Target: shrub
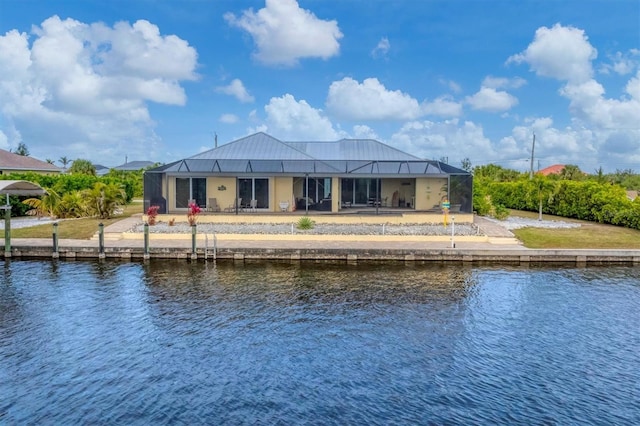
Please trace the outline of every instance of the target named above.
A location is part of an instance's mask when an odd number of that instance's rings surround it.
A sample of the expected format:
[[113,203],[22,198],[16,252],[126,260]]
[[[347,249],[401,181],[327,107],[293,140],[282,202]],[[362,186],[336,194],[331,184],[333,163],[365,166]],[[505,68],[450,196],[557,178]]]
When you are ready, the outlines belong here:
[[187,218],[190,225],[195,225],[197,221],[197,215],[201,212],[201,208],[195,203],[190,203],[188,207],[188,209]]
[[155,205],[153,205],[148,208],[146,213],[149,226],[150,225],[155,225],[157,216],[158,214],[159,206]]
[[312,220],[307,216],[303,216],[298,220],[297,224],[297,228],[301,230],[308,230],[313,229],[314,225],[315,227],[315,222]]
[[509,215],[509,210],[505,207],[502,205],[498,204],[493,207],[492,216],[499,220],[503,220],[506,219]]

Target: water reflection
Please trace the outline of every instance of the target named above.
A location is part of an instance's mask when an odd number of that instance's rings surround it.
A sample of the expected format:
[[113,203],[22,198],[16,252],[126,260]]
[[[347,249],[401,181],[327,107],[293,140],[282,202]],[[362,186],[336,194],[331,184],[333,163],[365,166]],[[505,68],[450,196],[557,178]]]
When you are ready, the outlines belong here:
[[535,423],[638,423],[640,398],[634,391],[640,381],[638,310],[640,299],[639,268],[502,268],[453,265],[378,263],[348,265],[330,262],[272,263],[199,263],[156,261],[150,263],[6,261],[0,293],[0,423],[102,423],[106,417],[116,423],[164,424],[169,423],[349,423]]

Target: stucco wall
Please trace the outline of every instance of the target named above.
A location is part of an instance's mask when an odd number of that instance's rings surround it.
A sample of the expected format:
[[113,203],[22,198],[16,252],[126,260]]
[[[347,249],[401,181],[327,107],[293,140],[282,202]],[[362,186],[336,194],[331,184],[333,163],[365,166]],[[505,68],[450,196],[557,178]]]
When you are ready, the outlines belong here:
[[441,190],[447,183],[447,178],[418,178],[416,181],[416,198],[415,202],[416,206],[416,210],[428,210],[432,209],[437,205],[439,206],[442,198],[447,193]]
[[293,192],[293,177],[275,177],[270,180],[272,187],[270,187],[270,211],[280,211],[280,202],[289,202],[288,212],[291,211],[294,205]]
[[0,175],[7,175],[13,173],[32,173],[48,175],[56,175],[61,173],[61,171],[56,171],[54,170],[50,171],[28,170],[6,169],[1,169],[0,167]]
[[235,205],[236,191],[236,177],[207,177],[207,198],[216,198],[216,201],[221,210]]

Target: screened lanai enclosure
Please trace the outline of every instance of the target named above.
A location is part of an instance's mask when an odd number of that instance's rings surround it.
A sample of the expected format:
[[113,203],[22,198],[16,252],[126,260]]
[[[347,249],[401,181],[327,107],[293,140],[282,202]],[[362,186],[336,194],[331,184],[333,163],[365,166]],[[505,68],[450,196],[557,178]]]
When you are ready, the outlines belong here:
[[370,207],[424,211],[438,211],[447,199],[453,212],[472,213],[472,176],[467,172],[438,161],[420,159],[374,140],[357,140],[345,139],[335,142],[283,142],[263,133],[258,133],[188,158],[146,171],[144,179],[145,210],[152,205],[157,205],[161,213],[174,213],[185,211],[192,202],[209,211],[236,212],[243,210],[272,212],[302,210],[315,210],[337,212],[346,209]]

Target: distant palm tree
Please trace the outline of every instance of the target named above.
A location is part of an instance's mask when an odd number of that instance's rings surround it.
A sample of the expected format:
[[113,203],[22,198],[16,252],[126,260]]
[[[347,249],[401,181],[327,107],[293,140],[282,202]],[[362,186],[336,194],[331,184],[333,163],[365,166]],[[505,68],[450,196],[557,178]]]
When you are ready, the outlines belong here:
[[65,155],[58,160],[63,166],[63,170],[64,168],[66,171],[67,166],[71,161]]
[[29,156],[30,154],[28,149],[25,143],[21,142],[22,143],[19,143],[14,153],[18,155],[25,156]]
[[584,174],[577,165],[568,164],[564,166],[559,175],[561,179],[570,180],[584,180]]
[[95,167],[89,160],[81,159],[75,159],[73,163],[69,170],[69,173],[74,174],[83,174],[96,176],[96,171]]
[[45,161],[49,164],[55,165],[54,164],[54,160],[50,159],[46,159]]

